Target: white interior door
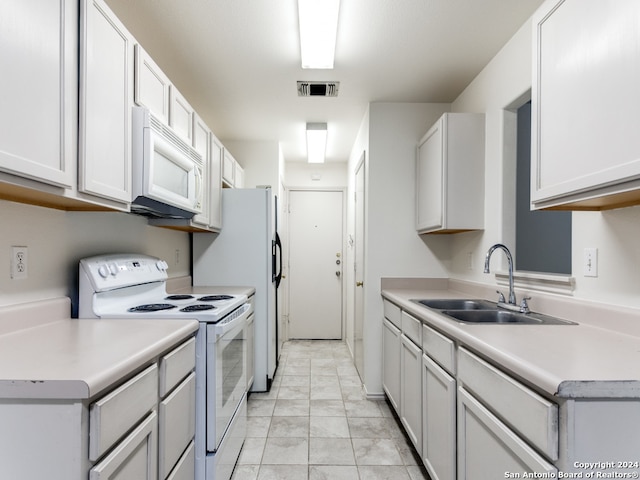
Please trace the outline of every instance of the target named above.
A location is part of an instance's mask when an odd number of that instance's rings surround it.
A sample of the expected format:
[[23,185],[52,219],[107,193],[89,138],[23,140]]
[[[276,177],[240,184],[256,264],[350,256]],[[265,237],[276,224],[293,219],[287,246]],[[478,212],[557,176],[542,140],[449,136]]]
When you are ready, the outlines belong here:
[[342,339],[342,279],[343,191],[294,191],[289,191],[289,277],[289,339]]

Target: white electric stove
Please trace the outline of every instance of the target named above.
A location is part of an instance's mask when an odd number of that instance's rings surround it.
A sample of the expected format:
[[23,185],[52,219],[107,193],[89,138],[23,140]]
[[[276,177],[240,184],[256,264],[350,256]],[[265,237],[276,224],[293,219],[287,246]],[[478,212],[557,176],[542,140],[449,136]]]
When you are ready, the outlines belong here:
[[229,480],[246,436],[247,351],[247,326],[253,314],[253,307],[245,295],[195,294],[168,294],[166,290],[168,264],[163,260],[145,255],[129,254],[98,255],[81,260],[79,268],[79,318],[123,319],[128,318],[179,319],[195,319],[201,323],[196,337],[196,357],[195,476],[195,480]]

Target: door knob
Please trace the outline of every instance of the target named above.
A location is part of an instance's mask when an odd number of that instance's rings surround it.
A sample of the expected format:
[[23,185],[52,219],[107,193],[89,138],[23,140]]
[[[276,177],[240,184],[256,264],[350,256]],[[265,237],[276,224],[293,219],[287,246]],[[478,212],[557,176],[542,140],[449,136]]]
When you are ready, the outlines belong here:
[[359,287],[363,286],[363,282],[361,281],[357,281],[356,284],[357,287]]

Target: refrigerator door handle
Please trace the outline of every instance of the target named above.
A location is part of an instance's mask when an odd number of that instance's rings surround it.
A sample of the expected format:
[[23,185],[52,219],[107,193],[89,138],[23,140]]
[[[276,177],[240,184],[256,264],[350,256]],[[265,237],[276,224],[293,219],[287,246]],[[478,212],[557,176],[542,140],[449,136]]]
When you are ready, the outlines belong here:
[[[272,276],[275,283],[276,288],[278,288],[280,284],[282,277],[282,246],[280,238],[278,233],[276,231],[275,237],[272,261],[273,271],[274,272]],[[276,257],[278,257],[279,263],[279,269],[277,274],[275,273],[276,263]]]

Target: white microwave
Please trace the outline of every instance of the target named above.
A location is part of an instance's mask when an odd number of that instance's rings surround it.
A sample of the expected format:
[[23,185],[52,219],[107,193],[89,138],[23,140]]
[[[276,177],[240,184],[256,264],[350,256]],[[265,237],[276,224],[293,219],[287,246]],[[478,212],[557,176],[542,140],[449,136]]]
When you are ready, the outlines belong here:
[[142,107],[133,107],[132,118],[132,145],[133,149],[132,200],[131,211],[145,216],[168,218],[190,218],[194,215],[202,212],[203,194],[203,161],[201,155],[190,145],[179,137],[172,129],[165,125],[147,109]]

